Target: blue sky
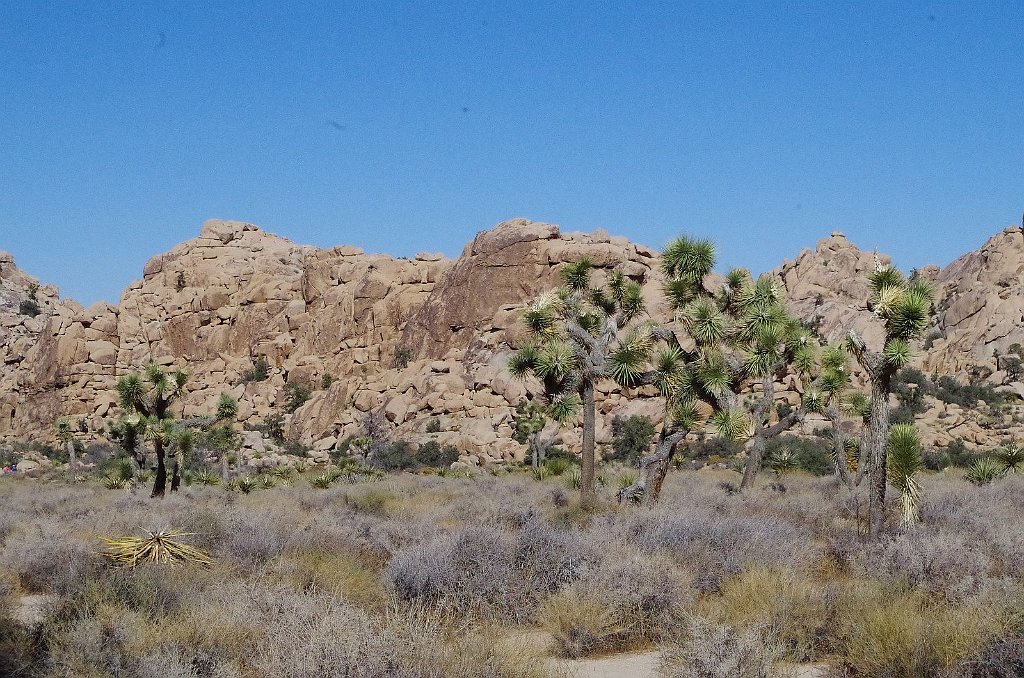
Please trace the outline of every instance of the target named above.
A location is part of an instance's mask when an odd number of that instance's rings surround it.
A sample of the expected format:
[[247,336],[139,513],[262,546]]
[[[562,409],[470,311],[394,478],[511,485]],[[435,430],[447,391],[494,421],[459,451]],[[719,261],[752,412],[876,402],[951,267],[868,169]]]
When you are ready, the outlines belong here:
[[1017,2],[697,3],[513,3],[49,2],[3,2],[0,22],[0,248],[12,251],[19,265],[85,303],[116,299],[149,257],[197,234],[202,221],[211,217],[242,219],[300,242],[319,245],[352,244],[401,256],[429,249],[455,255],[476,232],[514,215],[557,223],[567,230],[604,229],[659,248],[678,232],[710,237],[719,245],[721,268],[739,264],[765,271],[837,228],[861,246],[890,253],[905,267],[949,261],[1020,218],[1024,202],[1024,4]]

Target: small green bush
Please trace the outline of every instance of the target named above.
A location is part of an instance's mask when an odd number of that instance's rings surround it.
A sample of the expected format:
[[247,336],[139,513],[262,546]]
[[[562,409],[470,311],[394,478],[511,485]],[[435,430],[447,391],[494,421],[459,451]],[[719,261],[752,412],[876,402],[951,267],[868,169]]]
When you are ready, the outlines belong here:
[[386,471],[409,470],[419,468],[421,464],[413,450],[412,445],[406,441],[395,441],[378,452],[371,461],[376,466]]
[[627,462],[633,462],[647,455],[656,432],[655,426],[649,417],[641,415],[635,415],[625,418],[615,416],[612,421],[612,447],[613,453],[609,455],[609,459]]
[[293,413],[303,405],[310,399],[312,392],[310,385],[299,383],[289,383],[284,386],[284,391],[286,399],[285,406],[286,413]]
[[407,367],[413,356],[412,350],[406,347],[399,347],[395,353],[393,361],[393,368],[399,369],[403,369]]
[[243,374],[242,379],[243,383],[260,382],[269,379],[270,367],[267,358],[263,355],[258,355],[253,358],[251,369]]
[[436,433],[441,432],[441,424],[439,418],[432,418],[428,423],[425,429],[427,433]]
[[800,470],[814,475],[823,476],[832,472],[832,464],[830,451],[831,442],[817,437],[807,438],[784,434],[772,439],[767,443],[765,457],[769,461],[780,456],[782,450],[788,450],[792,463],[791,467],[785,470]]
[[437,441],[432,440],[422,444],[416,454],[416,458],[419,463],[425,466],[439,468],[446,468],[459,459],[459,450],[451,445],[446,445],[442,447]]

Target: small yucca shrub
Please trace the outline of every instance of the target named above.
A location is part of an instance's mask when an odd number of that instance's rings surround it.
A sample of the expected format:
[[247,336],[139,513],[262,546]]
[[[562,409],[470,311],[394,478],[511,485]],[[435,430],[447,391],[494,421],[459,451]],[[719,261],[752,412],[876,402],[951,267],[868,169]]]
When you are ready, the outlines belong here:
[[1024,447],[1012,442],[1010,442],[995,452],[995,457],[1003,467],[1004,472],[1013,474],[1024,467]]
[[198,564],[208,566],[212,564],[209,555],[193,546],[180,541],[180,537],[189,536],[193,534],[173,531],[148,532],[146,537],[133,536],[117,538],[102,538],[108,548],[101,553],[116,564],[127,567],[135,567],[140,564]]
[[309,482],[311,486],[317,489],[326,489],[330,487],[336,477],[329,472],[325,472],[312,477]]
[[582,484],[582,471],[579,467],[575,467],[566,475],[566,484],[572,489],[579,489]]
[[970,467],[965,475],[965,479],[977,485],[984,485],[990,483],[1003,476],[1004,471],[1003,466],[995,459],[986,457],[978,460]]
[[243,476],[230,481],[225,487],[228,491],[236,491],[244,494],[248,494],[259,488],[259,482],[254,478]]
[[118,474],[112,472],[103,477],[102,482],[103,486],[107,489],[113,490],[122,489],[127,489],[131,487],[131,480],[120,477]]

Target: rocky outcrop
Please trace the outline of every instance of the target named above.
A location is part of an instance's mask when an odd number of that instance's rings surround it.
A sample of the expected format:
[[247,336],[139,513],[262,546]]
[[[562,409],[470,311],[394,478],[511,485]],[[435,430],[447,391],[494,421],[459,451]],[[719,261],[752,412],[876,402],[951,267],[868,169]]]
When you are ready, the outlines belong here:
[[[555,226],[517,218],[478,234],[456,260],[425,253],[410,259],[371,254],[350,246],[323,249],[296,244],[243,222],[207,221],[198,236],[147,262],[141,279],[126,289],[117,305],[95,304],[86,309],[18,270],[9,255],[0,254],[0,438],[49,439],[54,419],[64,414],[85,420],[95,432],[117,411],[113,387],[119,377],[150,362],[187,369],[192,377],[182,413],[187,417],[210,412],[222,391],[239,398],[241,421],[251,427],[285,411],[287,384],[310,386],[313,396],[284,420],[288,436],[311,446],[313,460],[325,458],[327,450],[357,431],[370,412],[381,412],[399,436],[418,442],[430,438],[459,447],[466,464],[521,458],[525,450],[511,439],[513,406],[540,387],[536,382],[511,380],[504,365],[524,336],[518,320],[525,305],[559,283],[559,266],[586,256],[598,266],[597,281],[615,267],[643,283],[651,314],[661,322],[669,319],[660,291],[662,281],[655,251],[603,232],[564,234]],[[1020,229],[1009,229],[944,269],[921,269],[940,290],[933,348],[919,357],[928,371],[962,372],[991,359],[992,350],[1022,341],[1024,242]],[[866,307],[868,273],[889,257],[861,250],[835,232],[775,271],[796,313],[813,323],[829,340],[840,340],[851,327],[873,344],[881,342],[881,325]],[[659,400],[604,384],[598,387],[598,441],[609,441],[613,415],[641,413],[660,418]],[[942,409],[931,424],[938,442],[972,419],[946,427],[960,415]],[[266,356],[270,369],[265,381],[244,380],[257,356]],[[778,385],[780,398],[798,402],[797,386],[792,381]],[[34,293],[40,313],[30,318],[21,306]],[[279,450],[260,450],[253,439],[252,456],[279,454]],[[565,442],[572,445],[578,433],[569,429]],[[993,378],[1006,380],[992,364]],[[969,439],[984,437],[971,428]]]
[[1006,374],[997,374],[994,357],[995,351],[1005,355],[1009,347],[1024,340],[1024,237],[1020,227],[1013,226],[991,238],[978,250],[963,255],[942,270],[935,279],[941,290],[936,334],[924,363],[930,370],[963,375],[977,366],[985,366],[994,375],[993,382],[1005,382]]

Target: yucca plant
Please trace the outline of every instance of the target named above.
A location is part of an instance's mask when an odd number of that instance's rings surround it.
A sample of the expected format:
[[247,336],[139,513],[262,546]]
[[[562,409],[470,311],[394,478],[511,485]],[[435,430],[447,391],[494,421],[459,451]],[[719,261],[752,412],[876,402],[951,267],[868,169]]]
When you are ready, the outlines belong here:
[[970,466],[965,475],[966,480],[979,486],[989,484],[1002,477],[1005,473],[1003,465],[995,459],[990,457],[985,457],[977,460]]
[[888,454],[888,481],[901,494],[901,515],[900,526],[905,530],[918,521],[921,486],[917,479],[918,474],[924,467],[920,441],[916,427],[912,424],[899,423],[892,426],[889,431]]
[[243,476],[231,480],[225,487],[230,491],[236,491],[244,494],[248,494],[259,488],[259,484],[257,480],[251,477]]
[[102,482],[103,486],[107,489],[113,490],[120,489],[129,489],[131,486],[131,480],[123,478],[115,473],[109,473],[103,477]]
[[1004,473],[1012,474],[1016,473],[1019,469],[1024,468],[1024,448],[1015,442],[1011,441],[1005,444],[995,452],[995,459],[1002,465]]
[[618,476],[617,483],[617,488],[620,492],[632,486],[638,479],[638,473],[631,471],[624,471]]
[[799,466],[799,460],[789,447],[781,447],[768,456],[765,461],[766,465],[779,476],[796,470]]
[[325,473],[318,474],[311,478],[309,482],[311,486],[317,489],[326,489],[330,487],[336,478],[337,477],[328,472],[323,472]]
[[77,469],[77,465],[74,430],[70,420],[66,417],[61,417],[56,420],[54,426],[57,439],[65,446],[68,453],[68,460],[67,471],[73,480]]
[[213,565],[210,556],[197,548],[181,541],[181,537],[192,536],[192,533],[173,531],[148,532],[144,537],[133,536],[117,538],[100,538],[108,545],[102,554],[116,564],[133,568],[141,564],[162,564],[173,565],[186,564]]
[[266,474],[261,474],[258,478],[257,482],[261,490],[262,489],[271,489],[276,486],[277,482],[273,476]]
[[546,479],[552,475],[547,465],[541,465],[541,466],[531,469],[531,473],[534,480],[538,481],[542,481]]
[[219,485],[221,481],[220,475],[209,469],[202,469],[191,474],[193,483],[208,486]]
[[933,292],[928,282],[918,277],[907,278],[897,269],[890,265],[883,265],[876,259],[875,271],[870,275],[868,307],[884,325],[885,335],[882,350],[871,350],[860,336],[852,330],[848,333],[847,346],[865,372],[871,385],[869,421],[862,437],[863,452],[868,462],[871,475],[871,486],[869,496],[869,533],[872,538],[878,538],[884,522],[884,506],[888,475],[888,457],[890,418],[889,400],[894,375],[909,362],[912,345],[920,339],[931,319]]
[[566,485],[572,489],[579,489],[582,483],[582,473],[580,467],[573,467],[566,476]]

